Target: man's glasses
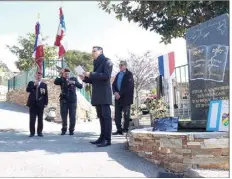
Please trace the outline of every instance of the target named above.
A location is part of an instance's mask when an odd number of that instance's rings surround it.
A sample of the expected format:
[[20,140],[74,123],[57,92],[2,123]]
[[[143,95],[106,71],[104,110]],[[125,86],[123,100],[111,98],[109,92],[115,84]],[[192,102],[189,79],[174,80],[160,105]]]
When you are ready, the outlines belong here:
[[121,67],[125,65],[121,64],[119,66]]

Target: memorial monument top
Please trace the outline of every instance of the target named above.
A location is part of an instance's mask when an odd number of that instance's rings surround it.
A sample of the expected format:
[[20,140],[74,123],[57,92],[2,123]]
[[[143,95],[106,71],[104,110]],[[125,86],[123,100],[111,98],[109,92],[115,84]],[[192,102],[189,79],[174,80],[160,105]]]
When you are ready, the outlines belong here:
[[191,111],[192,115],[191,117],[192,121],[202,120],[206,121],[207,119],[209,104],[211,100],[225,100],[229,99],[229,62],[228,58],[229,54],[229,14],[224,14],[193,27],[188,30],[186,34],[187,52],[188,56],[189,72],[189,80],[191,107]]

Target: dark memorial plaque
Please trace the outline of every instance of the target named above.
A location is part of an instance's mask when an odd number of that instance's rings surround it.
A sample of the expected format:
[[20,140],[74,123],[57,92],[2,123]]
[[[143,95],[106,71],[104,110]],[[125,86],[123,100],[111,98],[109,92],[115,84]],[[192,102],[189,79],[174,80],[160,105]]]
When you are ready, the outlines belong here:
[[215,18],[193,27],[188,30],[186,34],[187,50],[189,69],[189,86],[190,90],[191,110],[191,121],[206,121],[208,113],[209,105],[211,100],[220,100],[229,99],[229,14],[225,14]]

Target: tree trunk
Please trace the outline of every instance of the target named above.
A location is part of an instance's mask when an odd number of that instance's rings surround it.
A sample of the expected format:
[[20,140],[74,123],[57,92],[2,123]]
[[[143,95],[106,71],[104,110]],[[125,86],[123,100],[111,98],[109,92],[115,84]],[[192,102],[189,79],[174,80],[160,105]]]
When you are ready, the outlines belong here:
[[138,113],[139,104],[138,91],[139,90],[135,90],[136,92],[136,98],[135,96],[136,104],[136,113]]

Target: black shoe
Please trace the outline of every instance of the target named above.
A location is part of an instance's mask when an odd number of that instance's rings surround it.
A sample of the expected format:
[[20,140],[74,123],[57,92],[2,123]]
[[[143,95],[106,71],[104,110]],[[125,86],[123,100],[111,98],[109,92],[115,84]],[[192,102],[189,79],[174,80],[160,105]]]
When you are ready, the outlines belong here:
[[39,137],[43,137],[43,134],[38,134]]
[[65,135],[66,133],[67,132],[62,132],[61,135]]
[[100,138],[95,141],[90,141],[91,144],[100,144],[102,141],[102,139]]
[[128,129],[123,129],[124,134],[125,133],[128,133]]
[[103,141],[99,144],[97,144],[97,147],[105,147],[111,145],[111,142],[106,140]]
[[113,133],[111,134],[113,135],[123,135],[123,132],[121,131],[117,131]]
[[70,132],[69,135],[74,135],[74,132]]
[[30,134],[29,137],[34,137],[34,134]]

